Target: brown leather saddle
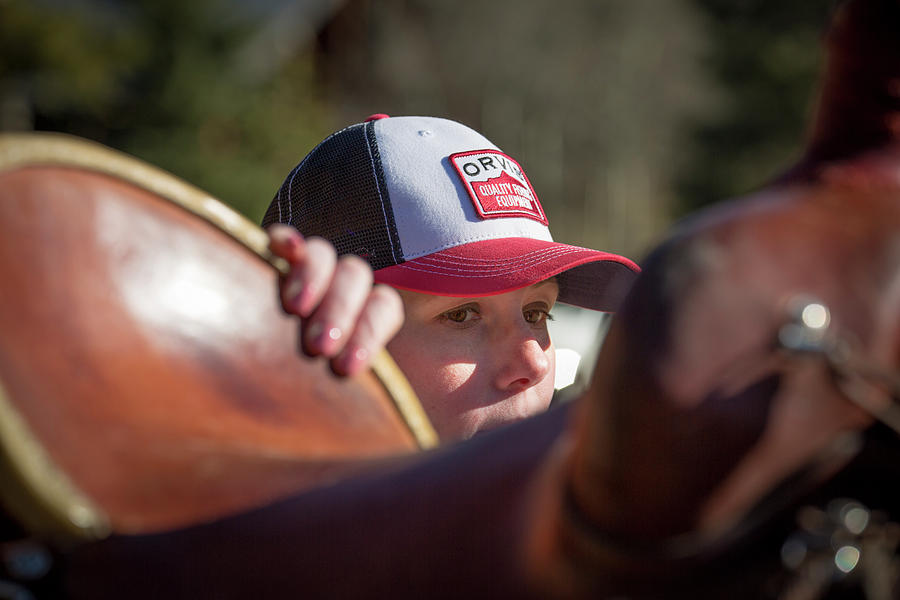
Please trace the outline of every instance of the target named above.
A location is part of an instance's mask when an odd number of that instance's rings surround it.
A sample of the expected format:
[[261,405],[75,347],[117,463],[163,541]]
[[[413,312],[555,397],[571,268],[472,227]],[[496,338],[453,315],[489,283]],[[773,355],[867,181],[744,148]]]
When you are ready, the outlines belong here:
[[0,499],[5,513],[34,532],[53,537],[93,538],[111,533],[144,533],[213,519],[330,481],[373,461],[435,445],[436,437],[409,384],[386,353],[378,358],[373,371],[351,380],[335,378],[322,363],[306,359],[296,351],[297,324],[280,311],[275,294],[279,263],[268,254],[264,232],[209,195],[148,164],[85,140],[50,134],[0,135],[0,472]]

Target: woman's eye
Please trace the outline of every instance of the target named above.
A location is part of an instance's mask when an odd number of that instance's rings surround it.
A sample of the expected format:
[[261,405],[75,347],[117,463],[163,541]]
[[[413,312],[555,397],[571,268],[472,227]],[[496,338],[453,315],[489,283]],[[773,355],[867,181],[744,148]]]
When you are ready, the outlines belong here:
[[442,317],[448,321],[455,323],[465,323],[472,320],[478,316],[477,310],[473,307],[460,307],[443,313]]
[[446,318],[451,321],[460,323],[466,321],[469,315],[469,311],[466,309],[459,309],[451,311],[445,314]]
[[553,320],[553,318],[549,311],[542,309],[528,309],[522,312],[527,323],[535,325],[540,324],[546,320]]

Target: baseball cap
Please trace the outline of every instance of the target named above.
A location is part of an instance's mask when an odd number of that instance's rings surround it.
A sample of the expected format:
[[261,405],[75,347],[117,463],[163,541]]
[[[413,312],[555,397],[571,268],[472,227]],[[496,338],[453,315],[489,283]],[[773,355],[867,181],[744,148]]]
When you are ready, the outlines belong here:
[[475,297],[505,293],[556,276],[560,287],[559,301],[601,311],[615,311],[640,269],[633,261],[615,254],[554,242],[542,207],[521,165],[477,132],[457,122],[441,118],[412,116],[394,117],[379,114],[332,134],[318,145],[290,172],[265,213],[262,224],[283,223],[296,227],[304,236],[320,236],[333,243],[339,254],[355,253],[370,262],[376,281],[401,289],[446,296]]

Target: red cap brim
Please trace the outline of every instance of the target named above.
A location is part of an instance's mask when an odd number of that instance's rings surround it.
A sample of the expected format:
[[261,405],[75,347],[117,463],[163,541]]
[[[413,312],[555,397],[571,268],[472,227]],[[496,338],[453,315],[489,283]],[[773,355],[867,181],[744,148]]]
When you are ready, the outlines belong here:
[[603,311],[616,311],[640,270],[634,262],[619,255],[548,241],[526,238],[505,238],[480,241],[461,245],[376,271],[374,280],[401,289],[444,296],[473,297],[501,294],[530,285],[558,275],[561,302]]

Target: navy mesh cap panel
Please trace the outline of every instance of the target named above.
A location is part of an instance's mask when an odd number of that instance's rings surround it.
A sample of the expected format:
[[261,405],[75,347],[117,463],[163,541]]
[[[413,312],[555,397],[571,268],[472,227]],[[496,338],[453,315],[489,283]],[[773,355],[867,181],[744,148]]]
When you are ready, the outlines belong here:
[[274,223],[286,223],[295,227],[305,236],[321,236],[334,244],[339,255],[355,254],[367,260],[375,270],[402,262],[402,251],[388,196],[374,132],[374,121],[351,126],[328,137],[308,155],[287,178],[270,205],[262,221],[264,227]]

